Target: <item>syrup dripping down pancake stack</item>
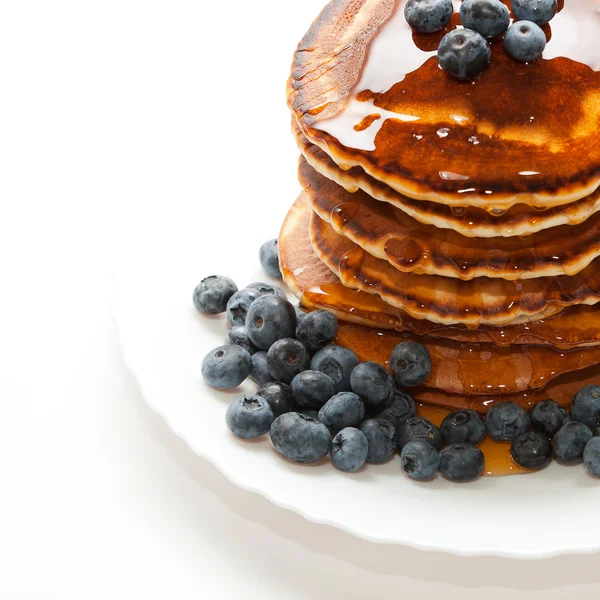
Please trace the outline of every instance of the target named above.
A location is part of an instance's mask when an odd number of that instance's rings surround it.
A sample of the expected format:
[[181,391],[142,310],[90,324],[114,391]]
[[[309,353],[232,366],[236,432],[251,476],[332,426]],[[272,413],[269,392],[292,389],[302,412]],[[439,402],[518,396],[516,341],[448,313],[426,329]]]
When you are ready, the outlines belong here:
[[386,363],[394,344],[410,339],[427,345],[434,367],[426,383],[410,391],[417,401],[446,408],[472,408],[485,413],[494,402],[510,400],[527,407],[549,397],[566,406],[583,385],[600,382],[600,47],[600,0],[565,0],[554,19],[544,28],[548,42],[542,58],[530,64],[517,63],[502,51],[502,41],[493,41],[491,66],[474,82],[455,80],[437,67],[436,48],[442,36],[459,23],[457,18],[439,34],[414,34],[403,16],[404,0],[332,0],[297,47],[287,88],[293,132],[300,150],[299,179],[302,191],[290,211],[280,234],[280,261],[285,281],[307,307],[333,311],[342,322],[338,342],[353,349],[361,359]]

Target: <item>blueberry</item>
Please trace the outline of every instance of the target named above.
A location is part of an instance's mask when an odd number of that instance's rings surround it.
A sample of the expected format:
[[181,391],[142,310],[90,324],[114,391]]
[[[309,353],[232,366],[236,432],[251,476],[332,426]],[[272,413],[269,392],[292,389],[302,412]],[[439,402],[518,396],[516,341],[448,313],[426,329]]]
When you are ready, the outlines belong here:
[[279,296],[283,298],[287,298],[286,294],[280,287],[272,285],[262,282],[254,282],[245,287],[250,289],[254,289],[259,292],[260,296],[269,295],[274,295]]
[[488,434],[493,440],[500,441],[511,441],[528,430],[530,426],[530,418],[527,412],[519,406],[510,402],[501,402],[492,406],[487,415],[486,420],[486,427]]
[[391,402],[394,396],[396,390],[393,378],[389,372],[376,362],[365,362],[357,365],[353,370],[351,374],[350,381],[352,391],[359,395],[367,404],[374,405],[379,405]]
[[202,313],[213,315],[222,313],[226,310],[227,302],[238,289],[236,285],[231,279],[221,276],[211,276],[202,280],[200,284],[194,289],[193,300],[196,309]]
[[377,418],[387,419],[394,425],[397,431],[410,418],[414,417],[416,414],[416,409],[414,401],[410,395],[405,392],[400,390],[396,390],[393,398],[385,407],[382,411],[377,414]]
[[250,340],[248,336],[248,332],[245,325],[237,325],[231,328],[228,336],[231,344],[237,345],[245,349],[252,355],[256,353],[258,349]]
[[297,321],[297,329],[308,313],[303,310],[298,306],[295,306],[296,317]]
[[269,405],[265,399],[258,396],[240,396],[232,401],[226,412],[226,423],[229,429],[238,437],[246,439],[250,439],[263,435],[268,432],[274,419],[274,415]]
[[294,377],[291,383],[291,387],[296,403],[305,408],[320,409],[335,393],[335,388],[332,380],[326,375],[319,371],[305,370]]
[[563,425],[571,420],[566,410],[559,405],[555,401],[547,399],[541,402],[536,405],[531,412],[531,424],[532,428],[545,434],[552,438]]
[[318,410],[314,410],[306,409],[302,407],[298,406],[295,406],[293,411],[311,418],[317,421],[319,421],[318,416],[319,411]]
[[476,31],[486,38],[491,38],[499,36],[506,31],[510,23],[510,15],[507,6],[499,0],[463,0],[460,10],[460,14],[462,25],[466,28]]
[[447,444],[463,443],[465,442],[477,445],[483,441],[486,435],[486,426],[479,414],[472,410],[462,410],[453,412],[446,416],[441,425],[440,431],[443,441]]
[[397,435],[394,426],[388,421],[383,419],[373,418],[365,421],[360,425],[360,429],[365,435],[368,441],[368,447],[367,462],[372,463],[382,463],[388,460],[393,454],[397,447]]
[[253,344],[262,350],[268,350],[276,340],[295,337],[296,319],[294,307],[288,300],[274,295],[268,295],[260,297],[252,303],[246,317],[246,326],[248,330],[248,335]]
[[420,33],[431,33],[440,30],[450,22],[453,12],[453,6],[451,0],[408,0],[404,9],[404,15],[406,20],[413,30]]
[[590,385],[583,387],[575,396],[571,408],[570,415],[572,420],[583,423],[593,430],[600,426],[600,387],[595,385]]
[[247,312],[254,301],[260,297],[260,294],[257,290],[245,288],[232,295],[227,304],[226,310],[228,320],[231,326],[241,325],[245,325]]
[[592,432],[589,427],[579,422],[571,422],[565,424],[556,434],[553,439],[552,443],[557,460],[567,464],[577,462],[582,458],[585,446],[593,436]]
[[252,370],[252,357],[247,351],[239,346],[233,345],[226,345],[217,348],[208,353],[205,357],[202,363],[202,372],[205,382],[210,386],[221,389],[234,388],[241,384],[250,374]]
[[336,392],[347,391],[351,391],[350,377],[353,370],[359,362],[357,356],[350,350],[341,346],[331,345],[324,348],[314,355],[311,362],[311,369],[316,370],[320,370],[326,374],[333,380],[336,387]]
[[549,22],[556,14],[558,6],[557,0],[512,0],[511,5],[512,10],[516,18],[520,21],[527,20],[541,26]]
[[438,470],[440,462],[440,457],[438,451],[425,441],[419,440],[415,440],[405,445],[402,450],[401,455],[401,459],[402,467],[409,477],[415,480],[422,481],[431,479]]
[[431,359],[428,349],[424,345],[413,342],[403,342],[395,346],[390,357],[390,368],[397,385],[403,388],[416,386],[424,382],[429,376],[432,368]]
[[546,37],[542,29],[537,25],[530,21],[519,21],[510,26],[504,37],[504,46],[505,50],[510,57],[521,62],[532,62],[541,56],[546,45]]
[[340,470],[346,472],[353,472],[361,468],[364,464],[367,458],[368,452],[368,441],[366,435],[361,431],[353,427],[346,427],[339,432],[333,439],[331,444],[330,455],[333,465]]
[[313,463],[322,459],[329,451],[331,437],[328,428],[311,417],[295,412],[290,412],[277,417],[273,422],[270,429],[271,441],[276,451],[291,461],[302,463]]
[[307,370],[310,364],[310,357],[306,348],[298,341],[292,338],[284,338],[274,343],[267,353],[267,365],[272,379],[278,381],[285,383],[290,384],[294,377],[300,373]]
[[600,477],[600,437],[594,437],[589,440],[585,447],[583,455],[584,463],[589,473],[597,477]]
[[485,38],[480,34],[469,29],[457,29],[451,31],[442,38],[438,48],[438,64],[446,72],[458,78],[465,80],[473,80],[487,68],[491,58],[491,50]]
[[511,447],[511,452],[513,460],[519,465],[525,468],[535,469],[539,469],[545,466],[551,461],[553,450],[552,445],[547,435],[539,431],[527,431],[513,440]]
[[281,278],[282,276],[279,263],[278,246],[278,239],[273,239],[264,243],[260,248],[259,255],[260,262],[265,272],[270,276],[276,278]]
[[401,449],[411,441],[421,440],[426,442],[439,451],[441,447],[442,443],[441,435],[439,429],[431,422],[421,417],[412,417],[405,422],[398,430],[398,444]]
[[335,430],[340,430],[347,427],[358,427],[365,417],[365,407],[361,398],[357,395],[351,392],[342,392],[335,395],[329,399],[319,412],[318,420],[324,424],[329,428]]
[[485,460],[482,451],[476,446],[472,444],[463,443],[459,444],[453,444],[446,447],[440,452],[440,464],[439,469],[443,476],[452,481],[459,482],[468,482],[476,479],[484,472]]
[[322,310],[318,310],[308,314],[303,318],[301,323],[297,325],[296,334],[297,339],[303,343],[308,349],[312,353],[316,352],[331,342],[337,336],[338,328],[337,318],[331,313]]
[[275,417],[277,417],[285,413],[292,411],[293,407],[293,396],[291,388],[287,385],[281,382],[269,381],[261,386],[257,391],[257,395],[264,398],[268,403]]
[[259,385],[262,385],[272,380],[272,378],[269,372],[267,364],[267,353],[264,351],[260,351],[252,355],[252,368],[250,378]]

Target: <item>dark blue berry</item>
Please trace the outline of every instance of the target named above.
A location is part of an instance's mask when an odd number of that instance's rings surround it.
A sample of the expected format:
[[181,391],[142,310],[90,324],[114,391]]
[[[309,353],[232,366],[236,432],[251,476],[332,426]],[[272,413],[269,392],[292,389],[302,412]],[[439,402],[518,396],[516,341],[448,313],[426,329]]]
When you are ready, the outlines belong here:
[[584,463],[589,473],[596,477],[600,477],[600,437],[596,436],[589,440],[585,447],[583,455]]
[[508,55],[515,60],[522,62],[532,62],[541,56],[546,45],[546,37],[542,29],[537,25],[530,21],[519,21],[510,26],[504,37],[504,47]]
[[260,351],[252,355],[252,368],[250,378],[259,385],[262,385],[272,380],[272,378],[269,372],[267,364],[267,353],[264,351]]
[[472,444],[463,443],[459,444],[453,444],[446,447],[440,452],[440,462],[439,469],[443,476],[452,481],[459,482],[468,482],[476,479],[484,472],[485,460],[482,451],[476,446]]
[[486,38],[491,38],[499,36],[506,31],[510,23],[510,15],[507,6],[499,0],[463,0],[460,9],[460,14],[462,25],[466,28],[476,31]]
[[274,418],[273,412],[265,399],[258,396],[240,396],[232,401],[226,412],[226,423],[229,429],[238,437],[246,439],[250,439],[263,435],[269,431]]
[[381,405],[392,401],[396,390],[393,378],[389,372],[376,362],[365,362],[357,365],[353,370],[351,374],[350,381],[352,391],[359,395],[368,405]]
[[287,297],[283,289],[277,286],[262,282],[254,282],[245,287],[257,290],[261,296],[268,295],[274,295],[279,296],[283,298],[287,298]]
[[333,465],[340,470],[346,472],[353,472],[361,468],[364,464],[367,458],[368,452],[368,443],[367,438],[363,432],[353,427],[346,427],[339,432],[333,439],[331,444],[330,455]]
[[276,340],[294,337],[296,326],[296,317],[293,305],[287,300],[275,295],[268,295],[260,297],[252,303],[246,317],[246,326],[248,330],[248,335],[253,344],[262,350],[268,350]]
[[319,371],[305,370],[294,377],[291,383],[291,388],[296,402],[302,407],[312,409],[320,409],[335,393],[335,388],[332,380],[326,375]]
[[457,29],[451,31],[443,37],[438,48],[438,64],[446,72],[458,78],[465,80],[473,80],[483,72],[489,64],[491,57],[491,51],[488,43],[482,35],[469,29]]
[[316,352],[331,342],[337,336],[338,328],[337,318],[331,313],[322,310],[318,310],[308,314],[303,318],[301,323],[297,325],[296,334],[297,339],[303,343],[308,349],[312,353]]
[[379,418],[386,419],[390,421],[398,431],[403,424],[409,419],[416,416],[416,407],[414,401],[410,395],[405,392],[400,390],[396,390],[393,399],[387,404],[383,410],[376,415]]
[[410,442],[420,440],[428,443],[437,450],[440,450],[442,443],[441,435],[439,429],[432,423],[426,419],[421,417],[412,417],[398,428],[398,444],[401,449]]
[[552,438],[562,426],[571,420],[566,410],[552,400],[548,399],[541,402],[536,405],[531,412],[531,424],[532,428],[545,434]]
[[232,295],[227,304],[226,310],[229,323],[233,326],[240,325],[245,325],[247,313],[252,303],[261,296],[257,290],[245,288]]
[[275,278],[281,278],[282,276],[279,263],[278,246],[278,239],[273,239],[264,243],[260,248],[259,255],[260,262],[263,268],[268,275]]
[[385,462],[392,456],[397,447],[397,435],[394,427],[389,421],[382,419],[374,418],[364,421],[360,426],[360,431],[362,431],[368,440],[368,447],[367,462],[376,464]]
[[296,412],[290,412],[277,417],[272,423],[270,431],[271,441],[276,451],[288,459],[300,463],[313,463],[318,461],[328,454],[331,441],[331,436],[327,427],[310,417]]
[[310,364],[310,356],[307,350],[301,342],[292,338],[285,338],[275,342],[271,347],[267,353],[267,365],[272,379],[283,383],[290,384],[294,377],[300,373],[307,370]]
[[511,454],[514,461],[522,467],[532,469],[539,469],[545,466],[551,461],[553,450],[552,445],[547,435],[539,431],[527,431],[513,440],[511,447]]
[[211,276],[202,280],[200,284],[195,289],[193,295],[193,301],[196,309],[202,313],[212,315],[219,314],[225,311],[228,301],[231,297],[238,289],[236,285],[231,279],[221,276]]
[[340,430],[347,427],[358,427],[365,417],[365,407],[361,398],[357,395],[351,392],[342,392],[332,396],[319,411],[318,420],[333,430]]
[[316,353],[313,357],[311,363],[311,369],[321,371],[328,375],[334,382],[336,388],[336,392],[347,391],[351,390],[350,379],[352,371],[358,365],[359,360],[355,354],[350,350],[341,346],[331,345],[324,348]]
[[572,420],[583,423],[593,430],[600,426],[600,387],[595,385],[590,385],[583,387],[575,396],[571,408],[570,415]]
[[541,26],[549,22],[556,14],[558,6],[557,0],[512,0],[511,5],[512,10],[516,18],[520,21],[527,20]]
[[298,405],[295,405],[293,411],[311,418],[317,421],[319,421],[318,416],[319,411],[317,410],[306,409]]
[[293,410],[293,396],[291,388],[286,384],[280,382],[270,381],[261,386],[257,391],[257,395],[264,398],[268,403],[275,417],[277,417]]
[[415,440],[405,445],[402,450],[401,455],[401,460],[402,466],[407,475],[414,480],[423,481],[431,479],[438,470],[440,462],[439,452],[428,443],[421,440]]
[[420,33],[430,33],[441,30],[451,19],[453,12],[453,6],[451,0],[408,0],[404,8],[404,15],[406,20],[413,30]]
[[241,384],[250,374],[252,369],[252,357],[248,352],[239,346],[233,345],[226,345],[217,348],[208,353],[205,357],[202,364],[202,372],[205,382],[209,385],[216,388],[223,389],[234,388]]
[[553,439],[552,443],[557,460],[567,464],[578,462],[583,456],[583,452],[586,445],[593,436],[592,432],[589,427],[579,422],[571,422],[565,424],[556,434]]
[[432,367],[430,354],[428,350],[424,345],[413,342],[403,342],[395,346],[390,357],[390,368],[397,385],[402,388],[411,387],[421,384],[429,377]]
[[493,404],[486,417],[486,428],[489,436],[496,441],[511,441],[528,430],[530,426],[530,418],[527,412],[519,406],[510,402],[500,402],[502,403]]
[[451,413],[445,417],[440,428],[440,432],[443,440],[446,444],[463,443],[465,442],[477,445],[483,441],[486,435],[486,426],[479,414],[472,410],[460,410]]
[[258,349],[250,340],[248,336],[248,332],[245,325],[236,325],[230,329],[228,337],[231,344],[237,345],[245,349],[252,355],[256,353]]
[[295,306],[295,309],[297,321],[297,327],[300,325],[308,313],[303,310],[298,306]]

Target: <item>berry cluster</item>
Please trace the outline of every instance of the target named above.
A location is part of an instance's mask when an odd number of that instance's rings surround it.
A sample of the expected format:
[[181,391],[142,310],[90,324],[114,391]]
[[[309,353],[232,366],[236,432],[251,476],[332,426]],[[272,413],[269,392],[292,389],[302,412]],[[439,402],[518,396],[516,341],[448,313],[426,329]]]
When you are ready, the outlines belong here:
[[[557,0],[512,0],[511,9],[517,20],[510,26],[510,14],[506,5],[500,0],[463,0],[460,10],[460,17],[463,28],[452,30],[443,37],[438,48],[438,60],[440,68],[456,77],[466,80],[472,80],[484,71],[491,59],[491,49],[487,40],[504,35],[504,47],[507,54],[517,61],[532,62],[541,56],[546,44],[546,37],[541,27],[553,18],[558,8]],[[441,30],[450,22],[453,12],[452,0],[408,0],[404,12],[407,22],[417,33],[431,33]]]
[[[332,344],[338,333],[337,317],[326,311],[304,312],[290,303],[280,287],[255,282],[240,291],[230,278],[214,276],[204,279],[194,290],[194,305],[204,314],[226,313],[230,326],[229,343],[211,351],[203,360],[202,371],[206,384],[219,389],[235,388],[249,376],[260,386],[256,394],[236,397],[226,411],[226,424],[233,434],[246,440],[268,434],[275,450],[289,460],[301,463],[316,463],[328,454],[335,467],[346,472],[356,471],[366,463],[384,463],[400,450],[402,468],[410,478],[420,481],[432,479],[438,471],[449,480],[461,482],[474,480],[484,472],[485,458],[478,445],[488,436],[496,441],[510,442],[513,460],[520,466],[536,469],[546,466],[553,457],[566,464],[584,460],[589,473],[600,477],[600,393],[598,385],[581,388],[574,400],[570,415],[554,401],[547,400],[537,405],[530,414],[514,403],[506,402],[493,405],[485,420],[472,410],[455,411],[446,417],[439,428],[426,419],[416,416],[416,406],[407,389],[425,382],[431,371],[431,359],[426,346],[413,342],[401,342],[392,351],[389,362],[390,372],[375,362],[361,362],[350,349]],[[273,242],[261,249],[261,261],[273,274],[280,272]]]

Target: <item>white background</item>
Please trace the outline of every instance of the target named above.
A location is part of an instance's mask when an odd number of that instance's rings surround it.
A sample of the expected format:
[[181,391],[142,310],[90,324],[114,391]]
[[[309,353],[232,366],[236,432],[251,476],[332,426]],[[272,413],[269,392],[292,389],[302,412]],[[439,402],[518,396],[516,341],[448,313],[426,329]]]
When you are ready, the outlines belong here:
[[[198,254],[234,252],[251,261],[260,241],[277,233],[260,230],[262,210],[279,222],[293,198],[296,151],[287,131],[284,85],[293,48],[321,7],[321,0],[233,2],[103,0],[0,2],[0,598],[318,598],[440,597],[452,599],[597,598],[600,590],[597,556],[567,557],[538,562],[517,562],[501,559],[465,559],[366,543],[338,531],[306,521],[230,484],[215,468],[191,453],[145,405],[133,378],[124,366],[110,314],[111,273],[124,253],[139,251],[148,240],[162,244],[161,230],[177,231],[177,207],[194,201],[204,204],[207,218],[198,224]],[[228,221],[247,223],[247,237],[228,236]],[[536,506],[522,506],[534,520]],[[267,172],[272,157],[277,156],[277,168]]]

